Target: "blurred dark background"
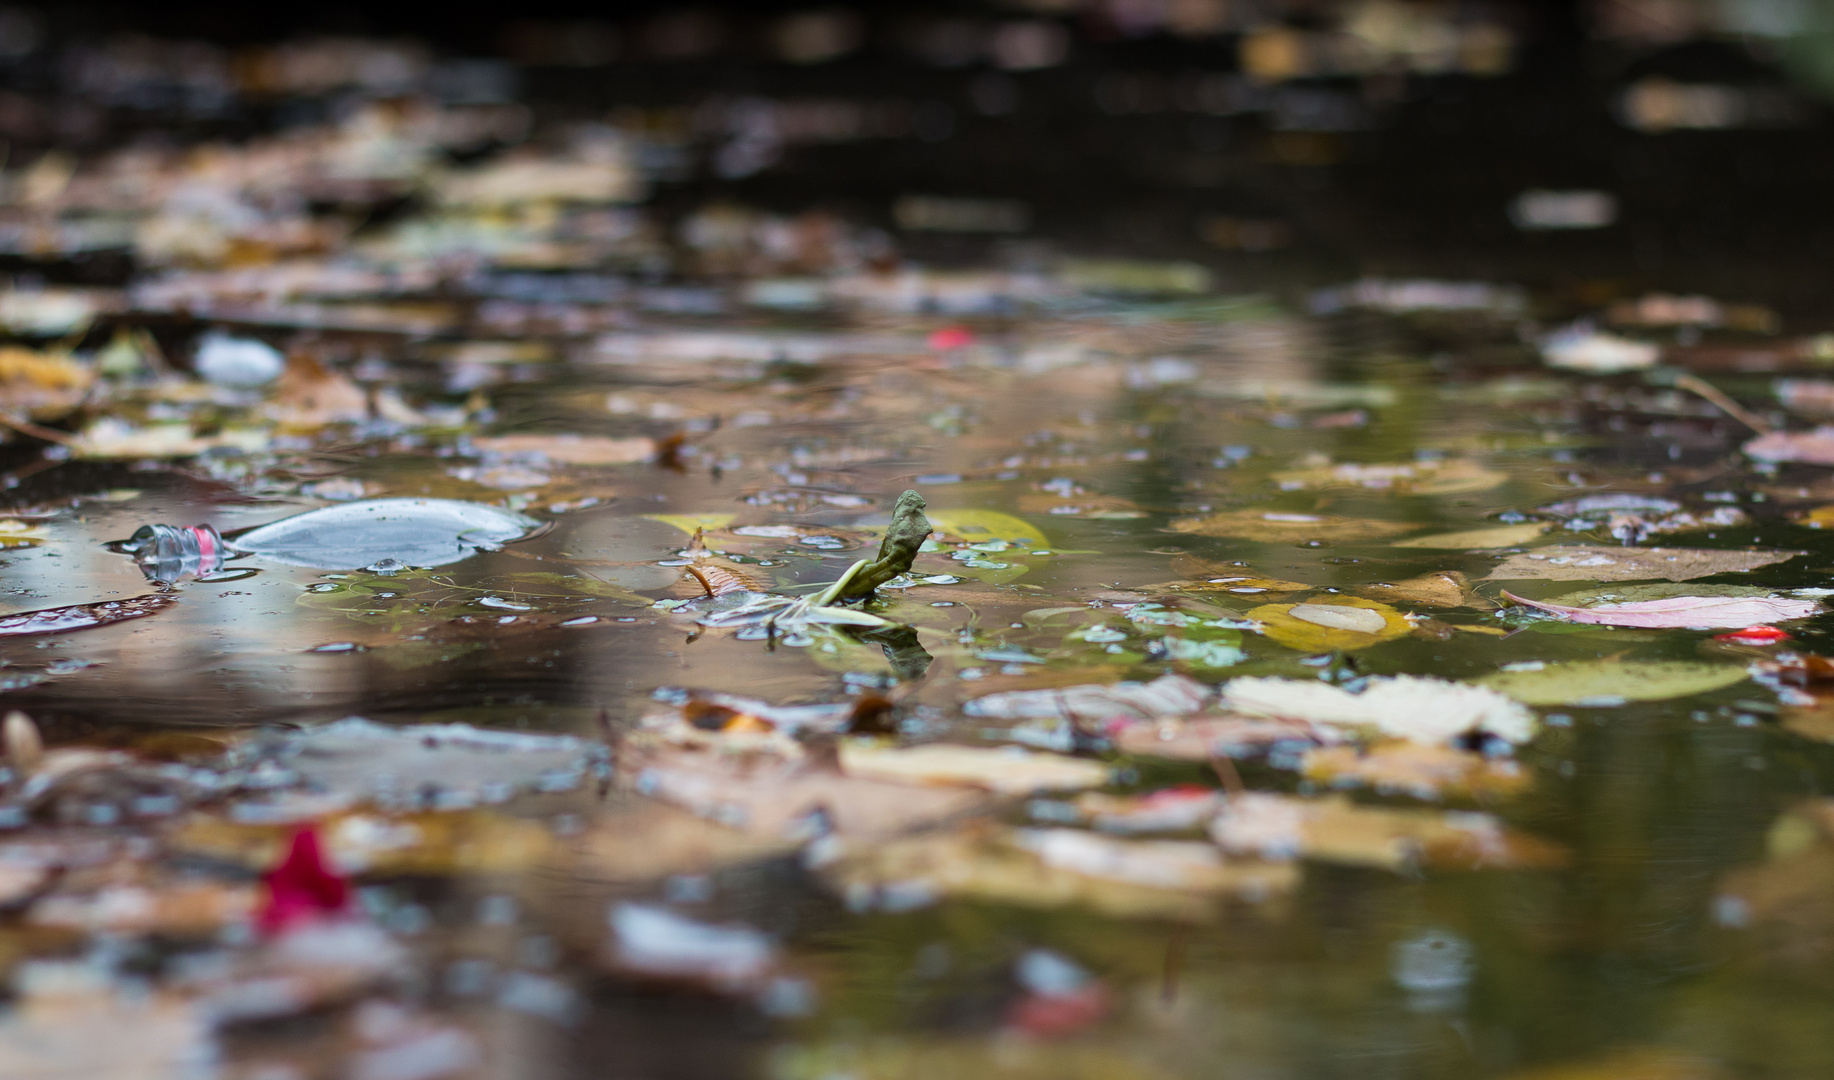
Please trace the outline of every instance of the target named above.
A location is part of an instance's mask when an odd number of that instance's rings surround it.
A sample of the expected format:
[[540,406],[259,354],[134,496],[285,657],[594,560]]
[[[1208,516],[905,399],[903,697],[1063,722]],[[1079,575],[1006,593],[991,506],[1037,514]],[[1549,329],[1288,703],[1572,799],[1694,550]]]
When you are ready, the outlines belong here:
[[[556,123],[603,124],[636,139],[658,213],[678,213],[719,200],[790,214],[817,208],[892,231],[903,253],[932,263],[1024,257],[1044,247],[1201,261],[1234,285],[1363,273],[1507,279],[1567,292],[1586,303],[1638,288],[1693,290],[1766,302],[1799,319],[1822,319],[1834,245],[1834,148],[1827,91],[1834,82],[1834,5],[1814,0],[1609,0],[1561,5],[1481,0],[992,0],[951,4],[617,4],[9,7],[0,12],[0,132],[15,168],[52,149],[79,152],[147,139],[232,137],[333,118],[353,100],[414,93],[459,103],[527,108],[536,133]],[[491,136],[452,153],[488,157],[516,138]]]

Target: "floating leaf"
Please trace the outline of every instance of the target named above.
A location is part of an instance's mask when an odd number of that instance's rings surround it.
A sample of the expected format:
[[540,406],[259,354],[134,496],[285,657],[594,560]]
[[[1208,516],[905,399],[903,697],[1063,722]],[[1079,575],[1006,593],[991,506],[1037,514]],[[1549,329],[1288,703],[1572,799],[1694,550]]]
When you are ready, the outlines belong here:
[[1169,527],[1174,531],[1212,537],[1236,539],[1265,543],[1295,542],[1309,540],[1352,542],[1379,540],[1413,531],[1419,527],[1413,524],[1325,515],[1248,509],[1173,520]]
[[1165,719],[1129,724],[1111,732],[1116,748],[1124,753],[1174,759],[1206,761],[1221,757],[1245,757],[1281,744],[1307,744],[1333,741],[1339,737],[1336,731],[1303,720],[1236,717],[1197,717],[1188,719]]
[[1247,616],[1262,623],[1266,637],[1290,648],[1311,652],[1339,649],[1360,649],[1406,635],[1413,629],[1401,613],[1386,604],[1352,596],[1327,596],[1296,604],[1269,604],[1250,609]]
[[1308,799],[1272,793],[1249,792],[1232,795],[1212,826],[1212,837],[1228,853],[1274,859],[1298,858],[1400,871],[1419,866],[1446,869],[1556,868],[1567,862],[1564,849],[1510,829],[1488,814],[1361,806],[1342,796]]
[[846,775],[921,784],[943,784],[979,787],[1001,794],[1027,794],[1102,786],[1109,781],[1110,769],[1101,762],[1010,747],[993,748],[938,744],[901,748],[851,740],[841,744],[840,765]]
[[1761,461],[1781,463],[1798,463],[1824,465],[1834,465],[1834,427],[1821,426],[1807,432],[1776,431],[1760,435],[1744,444],[1743,451],[1746,455]]
[[1272,678],[1238,678],[1223,685],[1219,703],[1226,709],[1243,715],[1306,721],[1327,726],[1371,729],[1393,737],[1434,744],[1473,733],[1490,734],[1515,744],[1527,741],[1535,734],[1535,716],[1515,701],[1491,690],[1439,679],[1404,675],[1371,677],[1358,693],[1321,681]]
[[64,355],[34,351],[15,346],[0,346],[0,411],[15,417],[27,417],[40,420],[55,420],[67,415],[82,402],[95,378],[90,368]]
[[1185,716],[1197,712],[1210,699],[1212,691],[1207,686],[1181,675],[1165,675],[1149,683],[1089,684],[1048,689],[1010,691],[983,696],[965,703],[963,713],[972,718],[1010,720],[1061,720],[1075,723],[1089,731],[1103,731],[1110,727],[1165,717]]
[[710,513],[708,514],[653,514],[641,515],[647,519],[663,523],[675,527],[690,536],[701,530],[716,530],[726,527],[737,517],[733,513]]
[[1773,595],[1749,596],[1684,595],[1653,600],[1597,604],[1585,607],[1524,599],[1504,590],[1503,596],[1517,603],[1555,615],[1570,622],[1628,627],[1705,629],[1738,628],[1757,624],[1804,618],[1817,614],[1821,609],[1817,602]]
[[647,437],[617,438],[568,434],[552,435],[514,435],[473,439],[472,446],[487,453],[524,458],[535,458],[559,464],[594,466],[631,464],[654,460],[658,451],[656,440]]
[[822,876],[857,908],[885,907],[899,909],[950,897],[1041,907],[1084,906],[1114,917],[1213,918],[1216,898],[1235,895],[1255,899],[1290,891],[1300,880],[1293,866],[1253,859],[1233,860],[1202,852],[1204,845],[1190,842],[1124,840],[1068,829],[1016,830],[981,824],[966,829],[915,836],[865,847],[853,847],[821,867]]
[[1527,543],[1537,538],[1550,527],[1547,523],[1527,523],[1499,527],[1434,534],[1397,541],[1390,546],[1442,550],[1473,550],[1491,548],[1511,547]]
[[1724,573],[1746,571],[1791,560],[1802,552],[1673,548],[1598,547],[1578,545],[1557,545],[1512,555],[1485,576],[1485,580],[1566,580],[1617,581],[1663,579],[1677,582]]
[[1002,540],[1012,543],[1022,543],[1032,548],[1045,549],[1050,546],[1044,534],[1028,523],[1014,516],[996,511],[980,509],[954,509],[928,512],[928,518],[938,531],[950,537],[974,543]]
[[1692,661],[1587,660],[1544,664],[1536,662],[1513,664],[1508,669],[1474,680],[1476,684],[1495,690],[1523,703],[1536,706],[1606,704],[1667,699],[1711,692],[1740,682],[1749,676],[1744,666]]
[[1446,797],[1493,798],[1517,794],[1532,784],[1532,775],[1513,759],[1492,757],[1447,745],[1401,741],[1378,744],[1365,750],[1347,746],[1324,747],[1306,752],[1300,770],[1308,780],[1336,787],[1365,786],[1382,793],[1401,793],[1424,799],[1438,799]]
[[1418,461],[1387,465],[1364,465],[1349,463],[1274,473],[1272,478],[1285,489],[1304,488],[1324,489],[1343,488],[1386,490],[1415,495],[1445,495],[1488,490],[1508,481],[1508,474],[1487,469],[1468,459]]
[[1464,575],[1456,571],[1440,571],[1392,582],[1380,582],[1356,587],[1357,592],[1369,598],[1390,603],[1413,603],[1444,607],[1458,607],[1471,606],[1472,598],[1468,581]]

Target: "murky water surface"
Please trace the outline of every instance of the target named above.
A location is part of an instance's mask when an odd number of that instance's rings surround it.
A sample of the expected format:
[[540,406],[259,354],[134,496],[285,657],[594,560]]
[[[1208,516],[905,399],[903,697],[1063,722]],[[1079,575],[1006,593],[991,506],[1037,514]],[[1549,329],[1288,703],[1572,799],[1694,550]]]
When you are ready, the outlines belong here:
[[[573,305],[623,330],[493,337],[483,362],[453,357],[480,334],[475,296],[451,301],[445,338],[325,329],[296,340],[343,386],[448,419],[249,421],[303,392],[119,378],[99,413],[261,435],[176,461],[128,452],[106,461],[21,439],[8,448],[10,535],[0,578],[14,612],[168,596],[119,623],[0,639],[8,707],[31,714],[51,748],[128,751],[0,833],[0,866],[54,868],[16,891],[1,938],[21,1004],[0,1039],[27,1040],[62,994],[129,994],[148,1039],[207,1044],[227,1076],[308,1076],[347,1058],[390,1077],[384,1051],[493,1076],[1097,1077],[1810,1076],[1834,1067],[1827,1023],[1830,725],[1792,657],[1828,650],[1826,616],[1771,619],[1788,637],[1574,622],[1501,597],[1588,604],[1742,592],[1813,607],[1834,558],[1810,511],[1834,495],[1823,468],[1742,458],[1744,426],[1662,374],[1572,375],[1543,367],[1508,312],[1307,312],[1304,297],[1147,297],[1045,277],[997,316],[922,315],[869,306],[784,315],[738,306],[723,286],[696,294],[713,314],[669,315],[617,301]],[[152,522],[241,531],[343,499],[423,496],[506,506],[545,527],[446,565],[324,569],[251,555],[162,586],[106,545]],[[241,1018],[221,999],[320,969],[275,957],[285,942],[247,921],[276,903],[254,883],[304,826],[353,885],[359,974]],[[712,618],[754,593],[807,598],[876,548],[896,496],[918,490],[936,532],[911,569],[865,606],[886,628]],[[1450,736],[1416,731],[1459,705],[1425,691],[1375,726],[1290,700],[1261,709],[1254,732],[1207,689],[1252,676],[1369,693],[1394,674],[1495,685],[1517,731],[1452,719]],[[579,745],[416,764],[392,742],[288,751],[277,790],[247,782],[249,754],[348,717],[577,737]],[[1663,572],[1617,571],[1628,538],[1648,547],[1779,554],[1652,592]],[[242,772],[233,791],[171,794],[143,775],[160,762]],[[901,288],[1002,295],[1015,279],[995,273],[906,278]],[[1197,700],[1128,708],[1103,693],[1171,675]],[[1767,380],[1717,381],[1761,412],[1777,409]],[[963,763],[907,756],[932,744],[994,752]],[[340,752],[372,765],[300,785]],[[559,753],[559,777],[524,766],[521,753]],[[1254,792],[1288,793],[1249,821]]]

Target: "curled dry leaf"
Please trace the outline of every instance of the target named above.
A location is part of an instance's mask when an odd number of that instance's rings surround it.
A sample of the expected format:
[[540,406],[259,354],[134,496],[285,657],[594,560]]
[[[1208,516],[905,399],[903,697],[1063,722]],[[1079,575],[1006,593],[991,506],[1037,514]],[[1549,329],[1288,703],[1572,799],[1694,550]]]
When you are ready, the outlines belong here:
[[1401,741],[1378,744],[1363,751],[1347,745],[1310,750],[1304,757],[1300,770],[1307,779],[1334,787],[1369,787],[1380,793],[1400,793],[1423,799],[1460,798],[1493,799],[1517,794],[1532,785],[1532,775],[1512,758],[1496,758],[1446,745]]
[[649,437],[617,438],[568,434],[550,435],[512,435],[473,439],[471,444],[478,450],[507,457],[536,458],[552,463],[585,466],[621,465],[651,461],[657,456],[657,442]]
[[1380,540],[1414,531],[1418,526],[1412,524],[1326,515],[1249,509],[1176,519],[1169,526],[1173,531],[1198,535],[1266,543],[1288,543],[1314,539],[1345,542]]
[[1557,663],[1523,662],[1474,681],[1526,704],[1537,706],[1570,705],[1611,705],[1631,701],[1661,700],[1711,692],[1740,682],[1749,676],[1746,669],[1740,665],[1691,661],[1590,660]]
[[1510,829],[1489,814],[1360,806],[1343,796],[1309,799],[1272,793],[1250,792],[1231,795],[1211,827],[1213,839],[1228,853],[1272,859],[1306,859],[1400,871],[1417,866],[1438,869],[1509,869],[1554,868],[1565,864],[1567,853],[1557,846]]
[[44,634],[92,628],[157,614],[177,601],[173,596],[155,594],[127,599],[17,613],[0,616],[0,636]]
[[1389,546],[1441,550],[1477,550],[1491,548],[1511,547],[1531,542],[1551,527],[1546,523],[1525,523],[1521,524],[1434,534],[1397,541]]
[[1751,625],[1806,618],[1822,610],[1818,602],[1781,596],[1677,596],[1660,599],[1617,603],[1601,603],[1584,607],[1524,599],[1504,590],[1503,596],[1516,603],[1552,614],[1570,622],[1627,627],[1706,629],[1739,628]]
[[1250,609],[1247,616],[1262,623],[1265,636],[1287,647],[1309,652],[1359,649],[1407,635],[1413,628],[1399,611],[1382,603],[1358,597],[1326,595],[1298,604],[1269,604]]
[[1294,866],[1254,859],[1233,860],[1200,850],[1208,845],[1193,842],[1128,840],[1068,829],[1011,830],[985,822],[969,828],[923,834],[868,847],[851,847],[836,853],[821,865],[822,876],[856,909],[882,908],[899,910],[948,898],[974,899],[1036,907],[1084,906],[1114,917],[1149,917],[1200,920],[1215,917],[1217,898],[1233,896],[1254,900],[1289,892],[1300,880]]
[[1581,580],[1602,582],[1659,579],[1678,582],[1725,573],[1747,571],[1783,562],[1804,553],[1789,551],[1726,550],[1674,548],[1599,547],[1580,545],[1555,545],[1512,555],[1485,576],[1485,580]]
[[1537,727],[1534,715],[1517,702],[1493,690],[1437,679],[1402,675],[1370,678],[1359,694],[1319,681],[1251,677],[1232,680],[1223,686],[1219,703],[1225,708],[1243,715],[1307,721],[1317,724],[1355,729],[1370,729],[1392,737],[1434,744],[1473,733],[1490,735],[1515,744],[1532,738]]

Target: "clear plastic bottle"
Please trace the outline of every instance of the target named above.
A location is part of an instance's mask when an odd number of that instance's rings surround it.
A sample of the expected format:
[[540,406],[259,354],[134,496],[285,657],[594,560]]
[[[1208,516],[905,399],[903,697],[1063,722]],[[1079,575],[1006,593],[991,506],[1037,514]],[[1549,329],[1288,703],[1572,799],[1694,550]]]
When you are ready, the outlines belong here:
[[393,498],[326,506],[238,533],[226,540],[210,526],[183,527],[160,524],[144,526],[129,540],[114,546],[114,550],[133,555],[148,579],[168,583],[182,576],[216,573],[226,557],[249,555],[284,564],[327,570],[346,570],[385,566],[391,569],[447,565],[529,534],[539,523],[518,513],[481,504],[441,499]]
[[220,569],[229,548],[213,526],[179,526],[153,524],[141,527],[126,541],[117,546],[117,550],[133,555],[138,566],[149,580],[162,583],[171,583],[187,575],[195,576],[212,573]]

